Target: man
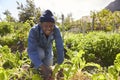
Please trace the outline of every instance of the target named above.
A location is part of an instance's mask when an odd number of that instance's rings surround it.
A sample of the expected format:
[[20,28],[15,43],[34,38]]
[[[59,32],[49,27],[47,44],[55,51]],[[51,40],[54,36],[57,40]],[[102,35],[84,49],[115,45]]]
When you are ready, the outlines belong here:
[[40,24],[36,25],[37,26],[32,27],[29,33],[28,40],[28,55],[34,65],[34,66],[36,69],[40,69],[41,71],[41,75],[42,73],[44,77],[49,76],[49,75],[51,72],[50,68],[48,67],[52,66],[53,62],[52,44],[52,41],[55,40],[57,52],[57,63],[60,64],[64,61],[64,50],[63,43],[59,28],[55,25],[55,20],[53,15],[51,11],[50,10],[46,10],[42,15],[40,18]]

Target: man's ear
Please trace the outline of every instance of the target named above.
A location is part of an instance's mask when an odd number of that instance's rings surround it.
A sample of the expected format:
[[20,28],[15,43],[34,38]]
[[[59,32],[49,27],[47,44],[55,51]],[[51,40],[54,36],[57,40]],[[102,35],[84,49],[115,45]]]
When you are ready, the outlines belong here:
[[42,29],[42,25],[43,23],[38,24],[41,26]]
[[39,22],[38,25],[41,26],[41,22]]

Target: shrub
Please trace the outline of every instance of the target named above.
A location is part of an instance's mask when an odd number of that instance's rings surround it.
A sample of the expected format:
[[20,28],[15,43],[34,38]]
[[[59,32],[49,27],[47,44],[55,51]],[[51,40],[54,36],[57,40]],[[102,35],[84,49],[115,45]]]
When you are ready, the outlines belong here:
[[0,36],[6,35],[6,34],[11,33],[15,30],[12,29],[15,27],[11,24],[13,23],[4,22],[0,22]]

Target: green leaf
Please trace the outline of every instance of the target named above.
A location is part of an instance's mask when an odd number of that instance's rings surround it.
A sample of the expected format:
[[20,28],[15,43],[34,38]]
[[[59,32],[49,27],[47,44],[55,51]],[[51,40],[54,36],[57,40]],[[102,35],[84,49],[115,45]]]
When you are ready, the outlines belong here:
[[35,74],[32,76],[32,80],[42,80],[42,79],[39,74]]

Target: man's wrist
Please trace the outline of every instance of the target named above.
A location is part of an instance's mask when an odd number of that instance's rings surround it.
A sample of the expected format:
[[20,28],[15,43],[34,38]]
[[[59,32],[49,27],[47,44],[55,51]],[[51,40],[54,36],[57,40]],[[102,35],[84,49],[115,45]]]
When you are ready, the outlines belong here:
[[43,68],[43,63],[41,63],[38,68],[39,69]]

